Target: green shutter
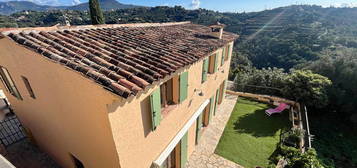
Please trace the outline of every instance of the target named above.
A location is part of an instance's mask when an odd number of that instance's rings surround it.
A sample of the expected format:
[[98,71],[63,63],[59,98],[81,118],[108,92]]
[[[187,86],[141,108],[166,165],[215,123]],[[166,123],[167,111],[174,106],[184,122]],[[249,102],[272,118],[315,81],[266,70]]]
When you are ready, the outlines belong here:
[[209,120],[210,122],[213,114],[214,106],[215,100],[214,102],[214,97],[213,95],[210,99],[210,107],[209,116]]
[[214,72],[217,72],[218,64],[218,58],[219,56],[217,52],[215,56],[214,68]]
[[151,107],[152,121],[152,130],[155,130],[158,125],[160,124],[161,116],[161,101],[160,92],[160,88],[157,88],[150,96]]
[[219,89],[217,89],[216,94],[216,96],[214,108],[214,116],[216,114],[217,108],[219,97],[220,92]]
[[221,62],[221,67],[224,63],[224,57],[225,53],[225,49],[224,47],[222,51]]
[[180,76],[180,103],[184,101],[187,97],[188,93],[188,72],[183,72]]
[[229,53],[228,58],[228,60],[231,56],[232,52],[230,52],[231,50],[231,45],[228,45],[228,51],[227,52]]
[[197,119],[196,122],[196,145],[197,145],[201,135],[202,121],[202,116],[203,118],[202,114],[202,112]]
[[188,134],[186,131],[186,133],[181,140],[181,168],[185,168],[186,162],[187,162],[188,148]]
[[202,76],[202,83],[203,83],[207,80],[207,76],[208,68],[209,67],[208,64],[208,58],[204,59],[203,61]]
[[[225,97],[226,90],[227,84],[227,80],[224,80],[224,84],[223,93],[222,99],[224,99]],[[223,101],[224,100],[222,100],[222,101]]]

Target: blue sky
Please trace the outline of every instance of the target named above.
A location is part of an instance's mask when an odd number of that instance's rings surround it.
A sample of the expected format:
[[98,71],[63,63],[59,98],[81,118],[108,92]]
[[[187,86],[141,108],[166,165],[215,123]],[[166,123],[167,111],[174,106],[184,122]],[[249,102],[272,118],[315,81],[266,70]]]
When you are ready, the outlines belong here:
[[[179,5],[184,7],[188,9],[203,8],[219,11],[240,12],[247,11],[245,12],[256,11],[260,11],[265,9],[269,9],[294,4],[314,4],[323,6],[327,7],[332,5],[337,7],[346,6],[352,7],[357,7],[357,0],[119,0],[119,2],[129,4],[141,5],[146,6],[172,6]],[[88,1],[89,0],[28,0],[39,4],[54,5],[69,5],[76,4]],[[1,1],[9,1],[7,0],[0,0]]]

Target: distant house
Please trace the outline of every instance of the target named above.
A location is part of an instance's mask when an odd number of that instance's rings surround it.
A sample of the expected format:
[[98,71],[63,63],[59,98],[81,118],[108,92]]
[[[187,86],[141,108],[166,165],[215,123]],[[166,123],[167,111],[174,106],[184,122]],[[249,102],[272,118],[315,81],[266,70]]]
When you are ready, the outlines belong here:
[[89,168],[108,168],[183,167],[199,141],[201,133],[215,114],[217,107],[223,100],[234,40],[239,36],[222,31],[224,26],[203,26],[185,22],[179,23],[110,25],[34,28],[3,29],[0,38],[0,72],[1,80],[0,89],[4,90],[15,113],[22,123],[32,141],[64,167]]

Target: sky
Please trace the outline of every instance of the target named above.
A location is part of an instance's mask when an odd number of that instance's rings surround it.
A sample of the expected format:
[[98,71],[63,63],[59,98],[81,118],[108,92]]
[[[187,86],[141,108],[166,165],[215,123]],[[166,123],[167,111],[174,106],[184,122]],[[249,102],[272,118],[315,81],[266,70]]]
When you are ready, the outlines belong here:
[[[247,12],[258,11],[296,4],[311,4],[320,5],[326,7],[332,6],[339,7],[357,7],[357,0],[118,0],[122,3],[146,6],[173,6],[177,5],[185,7],[187,9],[192,9],[203,8],[217,11],[226,12]],[[34,2],[38,4],[49,5],[73,5],[89,1],[87,0],[26,0]],[[10,1],[8,0],[0,0],[0,1]]]

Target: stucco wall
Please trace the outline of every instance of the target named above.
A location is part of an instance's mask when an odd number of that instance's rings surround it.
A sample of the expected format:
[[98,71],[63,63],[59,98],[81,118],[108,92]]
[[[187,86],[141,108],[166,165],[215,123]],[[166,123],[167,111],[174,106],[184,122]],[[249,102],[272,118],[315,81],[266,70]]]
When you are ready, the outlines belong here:
[[[120,157],[120,163],[123,168],[144,168],[149,167],[152,163],[160,154],[199,107],[203,102],[215,94],[220,85],[228,76],[230,60],[226,61],[222,67],[220,66],[221,60],[221,54],[222,50],[220,48],[218,63],[219,67],[217,72],[213,74],[209,74],[206,82],[201,85],[202,64],[202,60],[190,66],[183,68],[171,76],[166,78],[150,88],[136,97],[131,97],[128,102],[126,102],[119,100],[108,106],[110,123],[113,130],[113,134],[116,147]],[[188,97],[184,102],[180,104],[166,116],[162,119],[160,124],[155,131],[151,131],[151,119],[149,95],[164,82],[176,75],[187,70],[189,71],[188,93]],[[188,152],[190,155],[193,151],[195,146],[195,130],[196,124],[194,123],[189,130],[188,145]],[[195,89],[203,90],[204,96],[199,96],[198,92],[194,92]]]
[[[110,104],[118,97],[103,89],[100,85],[96,84],[83,76],[56,63],[50,61],[44,57],[16,44],[9,39],[5,38],[0,39],[0,65],[7,68],[16,84],[18,89],[23,97],[23,101],[18,100],[7,92],[5,93],[12,105],[17,115],[25,127],[29,128],[41,149],[47,152],[59,163],[64,167],[69,168],[73,166],[69,153],[71,153],[81,160],[86,168],[106,168],[119,167],[119,161],[112,135],[108,117],[108,112],[106,104]],[[32,99],[29,95],[21,78],[21,75],[25,76],[29,81],[36,96],[36,99]],[[0,89],[5,89],[0,81]]]

